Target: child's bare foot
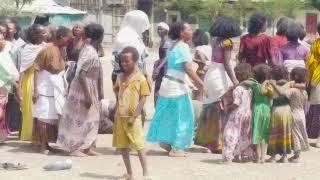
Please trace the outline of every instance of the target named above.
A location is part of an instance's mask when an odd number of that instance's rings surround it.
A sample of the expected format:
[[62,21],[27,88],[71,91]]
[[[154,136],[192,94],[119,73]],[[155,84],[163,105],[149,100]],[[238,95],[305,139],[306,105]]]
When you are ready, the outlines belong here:
[[91,150],[93,149],[88,149],[90,150],[85,151],[85,154],[91,156],[99,156],[102,154],[95,151]]
[[259,164],[261,161],[258,159],[256,159],[252,162]]
[[88,155],[81,152],[82,151],[77,150],[75,151],[74,151],[69,154],[70,156],[79,157],[87,157]]
[[186,153],[182,150],[171,150],[169,154],[170,157],[186,157]]
[[271,157],[265,162],[271,163],[275,163],[276,161],[275,157],[271,156],[273,157]]
[[221,161],[220,160],[220,164],[227,165],[232,164],[232,160],[224,159]]
[[40,152],[41,154],[48,155],[50,151],[47,149],[41,149]]
[[161,143],[160,142],[159,146],[166,151],[169,152],[172,150],[171,146],[167,144]]
[[320,148],[320,140],[317,140],[316,144],[315,145],[316,148]]
[[290,163],[299,163],[299,159],[301,158],[293,157],[295,156],[292,157],[288,159]]
[[117,180],[133,180],[133,176],[131,175],[126,174],[124,175]]
[[240,163],[241,163],[241,161],[240,156],[235,156],[233,162]]
[[281,163],[287,163],[288,161],[287,157],[286,156],[282,156],[281,159],[280,159],[276,162]]

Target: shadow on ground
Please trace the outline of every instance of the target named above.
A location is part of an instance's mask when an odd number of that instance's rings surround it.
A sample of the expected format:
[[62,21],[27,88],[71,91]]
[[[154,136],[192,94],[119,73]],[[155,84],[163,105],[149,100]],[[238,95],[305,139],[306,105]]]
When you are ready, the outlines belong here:
[[86,178],[100,179],[115,180],[119,179],[121,177],[109,175],[104,175],[93,173],[85,172],[87,173],[82,173],[78,176]]

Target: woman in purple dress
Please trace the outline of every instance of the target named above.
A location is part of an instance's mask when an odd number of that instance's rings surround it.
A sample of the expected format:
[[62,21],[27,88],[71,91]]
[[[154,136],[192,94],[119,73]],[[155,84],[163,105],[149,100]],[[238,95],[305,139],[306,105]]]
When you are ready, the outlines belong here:
[[280,47],[279,56],[279,61],[284,63],[283,64],[289,73],[296,67],[298,67],[305,68],[305,63],[307,60],[309,56],[309,50],[299,42],[299,38],[301,37],[304,32],[305,35],[305,32],[303,28],[298,24],[293,22],[288,27],[286,34],[287,40],[288,38],[288,43],[281,48]]

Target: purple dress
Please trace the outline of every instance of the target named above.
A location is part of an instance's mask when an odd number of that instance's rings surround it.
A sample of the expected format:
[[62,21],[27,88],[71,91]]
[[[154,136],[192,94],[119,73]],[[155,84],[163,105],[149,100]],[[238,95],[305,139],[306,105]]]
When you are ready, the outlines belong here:
[[238,107],[232,110],[228,115],[227,119],[227,123],[225,127],[223,136],[224,142],[222,151],[222,155],[224,159],[231,160],[235,157],[233,156],[252,157],[253,153],[251,146],[251,115],[252,117],[251,105],[252,91],[242,86],[237,86],[233,91],[233,104],[237,105]]
[[307,60],[309,56],[309,50],[304,46],[298,42],[288,42],[288,43],[281,48],[280,47],[279,56],[278,54],[279,59],[278,62],[282,65],[283,65],[287,68],[288,72],[291,72],[293,68],[298,67],[306,68],[305,67],[305,63]]

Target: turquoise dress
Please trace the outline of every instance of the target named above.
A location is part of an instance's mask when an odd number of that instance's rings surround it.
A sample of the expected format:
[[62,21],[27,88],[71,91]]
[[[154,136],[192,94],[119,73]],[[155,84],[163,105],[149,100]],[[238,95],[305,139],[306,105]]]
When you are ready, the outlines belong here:
[[[162,143],[169,144],[175,150],[183,150],[188,148],[192,145],[193,141],[194,125],[194,114],[193,110],[192,101],[189,93],[188,93],[173,97],[167,97],[159,96],[157,102],[156,106],[156,110],[149,129],[147,137],[147,141],[153,143]],[[183,66],[185,62],[191,62],[192,58],[189,47],[187,44],[180,42],[168,53],[168,70],[172,69],[184,73],[186,73]]]

